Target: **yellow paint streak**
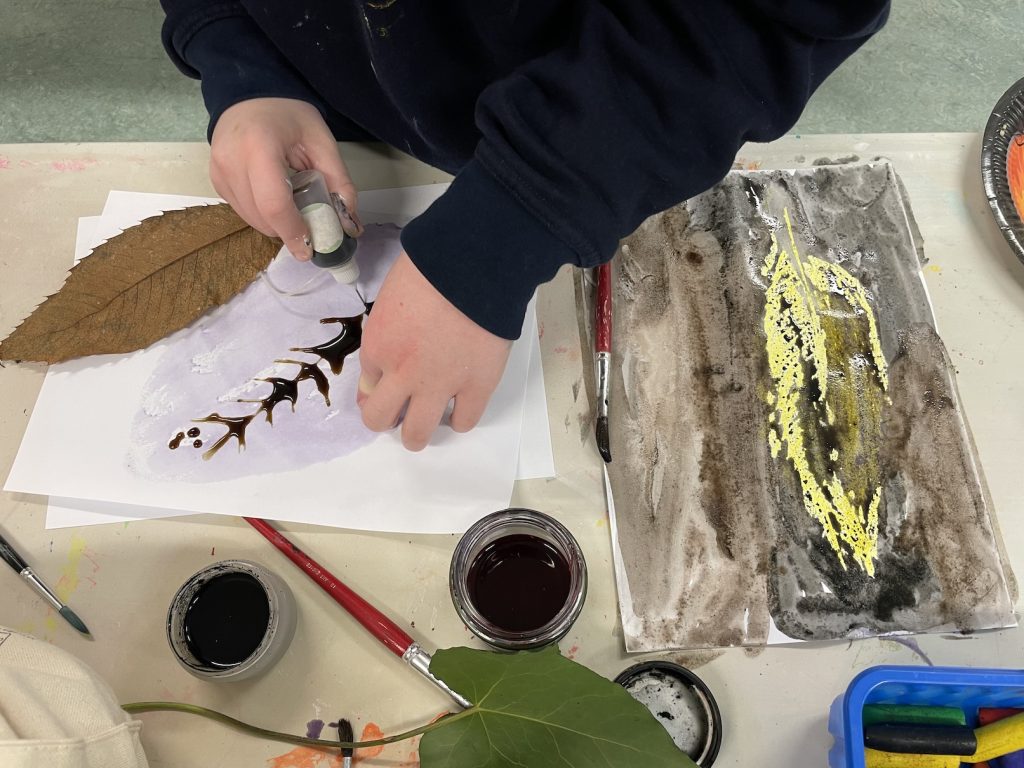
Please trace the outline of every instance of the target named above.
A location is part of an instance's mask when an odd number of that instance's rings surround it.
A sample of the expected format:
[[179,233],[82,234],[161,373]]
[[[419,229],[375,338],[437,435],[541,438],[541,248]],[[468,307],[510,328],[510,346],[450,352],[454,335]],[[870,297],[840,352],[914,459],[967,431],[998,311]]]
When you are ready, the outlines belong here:
[[814,256],[799,254],[788,210],[783,213],[789,240],[789,250],[780,246],[774,233],[761,272],[769,280],[763,321],[770,372],[775,388],[766,398],[773,411],[769,420],[768,441],[773,458],[783,453],[799,477],[805,510],[821,525],[823,535],[845,570],[848,554],[869,575],[874,575],[881,490],[874,442],[878,434],[888,386],[887,365],[881,347],[875,315],[862,284],[842,267]]
[[86,541],[76,534],[73,534],[67,559],[62,575],[55,587],[55,591],[58,597],[62,602],[67,603],[77,588],[80,582],[79,571],[83,555],[86,549]]

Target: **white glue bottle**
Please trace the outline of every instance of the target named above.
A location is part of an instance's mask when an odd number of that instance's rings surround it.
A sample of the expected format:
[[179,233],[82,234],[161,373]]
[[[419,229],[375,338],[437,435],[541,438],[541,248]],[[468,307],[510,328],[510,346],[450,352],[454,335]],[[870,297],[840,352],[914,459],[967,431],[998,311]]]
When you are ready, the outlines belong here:
[[328,270],[339,283],[354,285],[359,276],[359,269],[355,259],[356,240],[345,233],[333,198],[337,198],[339,204],[343,205],[339,197],[329,193],[323,174],[315,169],[298,172],[290,178],[293,194],[293,201],[310,230],[311,245],[313,250],[312,264]]

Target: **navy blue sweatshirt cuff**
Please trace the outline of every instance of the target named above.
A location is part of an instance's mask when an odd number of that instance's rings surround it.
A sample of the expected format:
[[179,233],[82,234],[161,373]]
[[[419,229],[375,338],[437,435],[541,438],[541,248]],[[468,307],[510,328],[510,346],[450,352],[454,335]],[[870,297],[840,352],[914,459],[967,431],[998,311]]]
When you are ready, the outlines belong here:
[[209,115],[208,138],[212,136],[215,125],[225,110],[239,102],[256,98],[288,98],[304,101],[313,105],[326,117],[325,105],[310,86],[237,3],[209,4],[186,20],[169,18],[164,27],[164,44],[173,61],[184,74],[201,79],[202,92]]
[[577,262],[576,254],[555,236],[476,160],[471,160],[459,173],[448,190],[423,213],[402,229],[402,244],[414,264],[433,286],[458,309],[479,325],[494,334],[507,339],[517,339],[521,334],[526,308],[537,286],[551,279],[563,264]]

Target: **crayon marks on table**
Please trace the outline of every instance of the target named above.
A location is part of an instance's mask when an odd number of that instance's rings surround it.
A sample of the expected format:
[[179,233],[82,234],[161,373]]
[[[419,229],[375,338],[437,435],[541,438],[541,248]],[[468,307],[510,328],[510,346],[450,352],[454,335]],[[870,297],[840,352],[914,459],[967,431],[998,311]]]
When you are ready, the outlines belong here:
[[[364,764],[369,768],[374,765],[386,765],[390,768],[418,768],[419,762],[416,746],[418,742],[418,737],[405,742],[401,742],[389,747],[379,746],[357,749],[353,756],[353,764]],[[339,754],[307,747],[297,747],[282,754],[268,759],[267,764],[268,768],[342,768],[342,758]],[[317,718],[306,723],[306,738],[331,738],[332,734],[331,729],[324,733],[325,725],[324,721]],[[385,736],[380,726],[373,722],[369,722],[363,727],[358,741],[370,741],[380,739]],[[328,727],[337,727],[337,723],[331,723]],[[384,755],[386,748],[389,755]]]
[[[78,534],[72,534],[67,557],[61,576],[55,587],[55,591],[58,597],[62,602],[67,603],[78,588],[82,578],[81,573],[83,558],[88,563],[90,572],[95,573],[100,569],[93,556],[87,557],[87,544]],[[95,586],[95,580],[90,574],[85,577]]]

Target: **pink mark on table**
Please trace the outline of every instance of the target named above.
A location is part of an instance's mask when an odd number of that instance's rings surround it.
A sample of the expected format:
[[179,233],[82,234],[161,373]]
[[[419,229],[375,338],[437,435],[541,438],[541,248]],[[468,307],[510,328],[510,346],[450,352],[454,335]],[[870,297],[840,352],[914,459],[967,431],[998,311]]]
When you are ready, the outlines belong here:
[[97,164],[97,160],[90,158],[74,159],[51,162],[50,167],[57,172],[81,172],[92,166]]
[[197,686],[188,683],[185,687],[173,692],[167,685],[161,685],[161,689],[159,693],[160,698],[166,700],[180,700],[190,704],[195,700],[197,693]]
[[569,347],[562,345],[558,345],[560,346],[555,347],[553,351],[557,354],[565,354],[569,351]]
[[569,648],[565,655],[569,660],[574,660],[579,650],[579,646],[574,644],[573,646]]
[[0,170],[10,169],[10,160],[5,156],[0,155]]

